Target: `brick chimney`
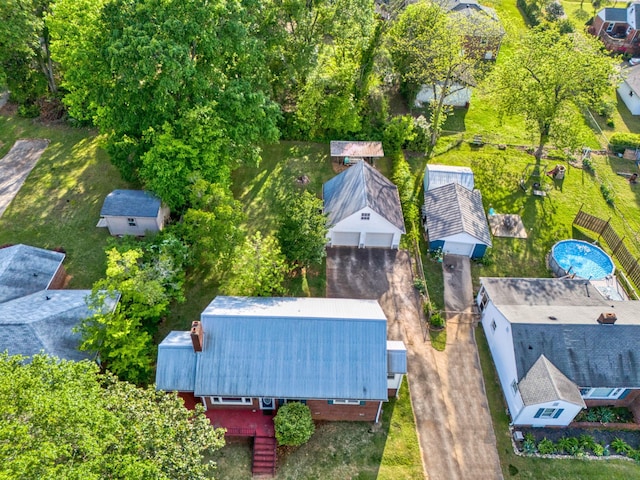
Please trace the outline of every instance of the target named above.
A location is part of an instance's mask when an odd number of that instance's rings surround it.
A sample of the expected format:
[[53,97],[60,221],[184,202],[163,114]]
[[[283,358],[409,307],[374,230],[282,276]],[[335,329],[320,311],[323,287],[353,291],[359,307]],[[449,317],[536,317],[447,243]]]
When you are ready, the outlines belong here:
[[616,322],[617,318],[616,314],[613,312],[605,312],[601,313],[597,320],[598,323],[603,324],[613,325]]
[[202,352],[204,333],[200,321],[193,321],[192,324],[190,333],[193,346],[195,352]]

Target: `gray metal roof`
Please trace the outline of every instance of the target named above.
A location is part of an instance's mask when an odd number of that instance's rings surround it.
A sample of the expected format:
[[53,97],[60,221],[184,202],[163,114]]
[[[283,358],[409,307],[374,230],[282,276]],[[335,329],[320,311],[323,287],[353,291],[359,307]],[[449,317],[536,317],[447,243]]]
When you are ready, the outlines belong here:
[[63,253],[43,249],[20,244],[0,249],[0,304],[47,288],[65,257]]
[[532,405],[561,400],[579,405],[584,408],[585,404],[578,387],[559,370],[542,354],[520,382],[518,387],[525,405]]
[[393,374],[403,374],[407,373],[407,360],[406,347],[402,341],[387,341],[387,353],[388,373]]
[[604,8],[604,12],[601,16],[605,21],[610,22],[627,22],[627,8]]
[[382,142],[376,141],[330,141],[330,156],[342,157],[346,156],[351,157],[367,157],[371,158],[384,156]]
[[31,356],[42,351],[46,353],[60,358],[72,360],[79,360],[90,357],[87,352],[80,352],[78,348],[80,337],[71,330],[83,319],[89,317],[92,313],[87,307],[85,299],[91,292],[90,290],[45,290],[0,304],[0,351],[8,351],[11,355],[19,354],[27,356]]
[[365,207],[369,207],[403,232],[405,232],[404,220],[397,187],[374,168],[365,162],[358,162],[330,180],[323,185],[324,210],[327,214],[329,224],[334,225]]
[[102,216],[144,217],[156,217],[161,207],[161,200],[149,192],[138,190],[113,190],[105,199],[100,214]]
[[474,175],[472,170],[468,167],[428,164],[425,169],[424,180],[424,192],[452,183],[458,183],[471,191],[474,187]]
[[[216,297],[201,315],[204,333],[203,352],[196,354],[195,396],[215,395],[285,398],[387,400],[386,380],[387,370],[386,318],[376,300],[325,299],[315,298],[270,298]],[[187,357],[183,349],[187,338],[173,338],[176,343],[173,347],[166,345],[161,348],[163,359],[159,362],[158,385],[175,386],[179,381],[174,377],[182,374],[179,365]],[[187,361],[185,367],[189,370],[191,364]]]
[[156,372],[156,388],[161,390],[172,391],[180,391],[193,392],[195,388],[196,356],[189,331],[171,331],[160,344],[158,348],[158,356]]
[[483,207],[481,193],[477,190],[470,190],[456,183],[452,183],[425,192],[425,203],[426,225],[430,241],[436,241],[456,234],[467,233],[485,245],[491,246],[491,239],[488,225]]

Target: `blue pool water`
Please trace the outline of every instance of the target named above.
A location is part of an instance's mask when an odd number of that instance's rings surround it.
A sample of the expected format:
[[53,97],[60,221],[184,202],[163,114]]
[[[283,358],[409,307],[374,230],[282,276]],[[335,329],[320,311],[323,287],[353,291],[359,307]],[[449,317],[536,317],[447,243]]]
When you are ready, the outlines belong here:
[[[611,259],[603,250],[596,246],[586,242],[577,240],[563,240],[554,245],[551,252],[551,260],[552,268],[554,267],[553,262],[557,263],[560,269],[564,270],[564,274],[574,274],[579,277],[586,279],[602,279],[614,272],[615,268]],[[556,271],[556,274],[561,273]]]

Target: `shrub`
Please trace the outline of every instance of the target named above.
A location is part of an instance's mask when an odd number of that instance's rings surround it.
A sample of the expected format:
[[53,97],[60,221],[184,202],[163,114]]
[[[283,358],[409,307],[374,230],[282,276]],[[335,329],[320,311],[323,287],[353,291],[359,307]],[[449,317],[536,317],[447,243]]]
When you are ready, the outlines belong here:
[[[600,185],[600,189],[604,199],[609,205],[613,205],[615,200],[615,197],[613,192],[612,189],[603,183]],[[606,421],[602,420],[600,420],[604,422],[602,423],[607,423]]]
[[595,168],[594,168],[592,159],[588,157],[584,157],[582,161],[583,168],[587,171],[593,173],[595,172]]
[[599,420],[602,423],[610,423],[614,421],[616,416],[615,415],[614,411],[609,407],[603,406],[596,408],[598,414]]
[[539,453],[544,455],[556,453],[557,449],[553,441],[550,440],[546,438],[545,438],[539,442],[537,448]]
[[623,455],[627,454],[632,450],[630,446],[623,440],[619,438],[615,438],[611,443],[610,447],[618,454],[622,454]]
[[443,316],[438,312],[433,312],[430,317],[429,321],[432,326],[436,328],[443,328],[445,325],[445,320]]
[[609,146],[614,153],[623,153],[626,148],[640,148],[640,134],[626,133],[616,133],[611,136],[609,142]]
[[415,277],[413,283],[414,287],[420,294],[424,295],[426,292],[426,285],[425,281],[421,278],[419,277]]
[[594,440],[593,436],[587,434],[583,434],[578,437],[578,441],[581,447],[585,449],[588,449],[593,450],[593,448],[596,444],[595,440]]
[[589,422],[597,422],[599,421],[599,417],[598,412],[596,409],[588,409],[584,416],[586,421]]
[[581,448],[579,444],[578,439],[574,437],[564,437],[557,441],[557,446],[560,451],[567,454],[575,455],[579,452]]
[[640,449],[631,449],[627,454],[628,457],[640,463]]
[[291,402],[279,408],[274,420],[276,438],[279,445],[298,446],[305,444],[311,437],[315,431],[315,427],[309,407],[299,402]]
[[591,449],[593,452],[595,456],[603,456],[604,454],[605,447],[602,445],[598,443],[595,443]]
[[523,442],[523,449],[525,453],[529,454],[533,454],[537,452],[535,438],[531,433],[527,433]]

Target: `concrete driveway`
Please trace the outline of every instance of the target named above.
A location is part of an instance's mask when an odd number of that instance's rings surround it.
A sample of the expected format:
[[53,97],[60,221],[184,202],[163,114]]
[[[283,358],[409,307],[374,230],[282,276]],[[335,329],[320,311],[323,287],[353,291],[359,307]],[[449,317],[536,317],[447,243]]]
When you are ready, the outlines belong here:
[[0,218],[20,189],[32,169],[48,145],[50,141],[42,139],[31,139],[29,140],[17,140],[11,149],[0,161]]
[[[330,248],[327,257],[327,297],[378,299],[388,319],[388,337],[393,340],[403,340],[407,348],[409,385],[426,477],[433,480],[502,479],[495,443],[495,438],[484,392],[481,374],[469,315],[451,319],[448,328],[448,344],[445,352],[436,352],[423,336],[419,299],[414,288],[409,254],[404,251],[373,249]],[[445,271],[445,293],[452,302],[446,310],[461,311],[471,306],[472,294],[468,258],[459,265],[454,257],[454,261],[442,265],[455,265]]]

